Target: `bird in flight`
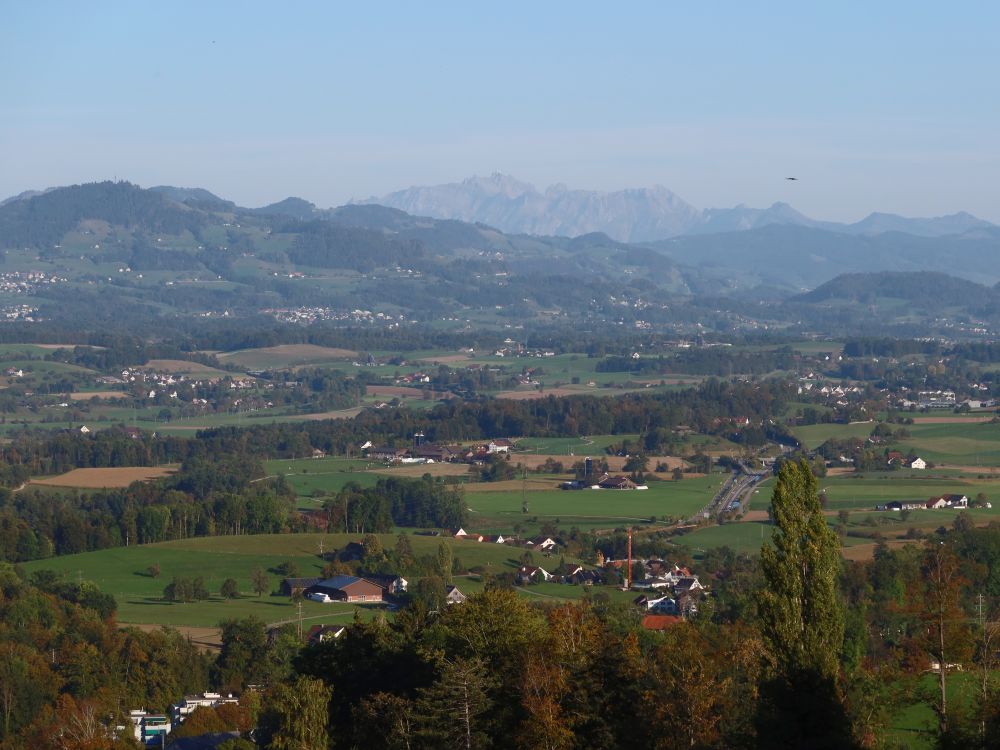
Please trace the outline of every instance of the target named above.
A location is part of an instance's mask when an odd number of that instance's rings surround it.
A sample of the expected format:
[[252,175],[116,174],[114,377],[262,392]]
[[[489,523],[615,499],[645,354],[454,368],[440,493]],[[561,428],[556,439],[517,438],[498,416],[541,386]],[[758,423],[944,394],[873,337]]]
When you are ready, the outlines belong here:
[[791,181],[796,181],[799,179],[796,177],[787,177],[784,179]]

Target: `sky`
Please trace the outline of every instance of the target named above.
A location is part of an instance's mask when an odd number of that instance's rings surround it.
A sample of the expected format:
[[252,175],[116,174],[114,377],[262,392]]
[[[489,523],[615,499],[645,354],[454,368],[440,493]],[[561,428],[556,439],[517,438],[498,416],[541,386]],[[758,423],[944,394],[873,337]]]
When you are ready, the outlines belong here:
[[543,188],[553,183],[597,191],[662,184],[699,208],[786,202],[814,218],[852,222],[875,210],[931,217],[963,210],[1000,224],[996,187],[1000,173],[1000,4],[953,2],[726,3],[680,2],[331,3],[215,2],[50,2],[5,3],[0,26],[0,198],[29,189],[118,178],[149,186],[164,184],[204,188],[244,206],[261,206],[295,194],[325,208],[415,185],[451,182],[499,170]]

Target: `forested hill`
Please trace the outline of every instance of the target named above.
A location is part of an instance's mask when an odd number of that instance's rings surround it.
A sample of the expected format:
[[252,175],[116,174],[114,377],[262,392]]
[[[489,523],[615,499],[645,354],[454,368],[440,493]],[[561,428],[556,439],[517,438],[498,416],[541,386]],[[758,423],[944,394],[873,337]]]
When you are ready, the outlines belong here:
[[843,274],[805,294],[798,296],[796,300],[804,302],[823,302],[833,300],[842,300],[869,304],[879,298],[894,298],[925,306],[975,308],[992,308],[1000,302],[1000,295],[995,288],[936,272],[881,272]]
[[[0,204],[1,273],[12,283],[0,289],[0,310],[5,320],[66,321],[85,331],[120,331],[144,336],[154,323],[158,332],[207,326],[206,319],[223,315],[236,325],[261,327],[263,316],[330,327],[355,322],[400,321],[453,330],[559,330],[659,329],[677,335],[798,327],[802,330],[872,335],[897,325],[899,335],[916,335],[917,327],[952,326],[939,312],[992,318],[1000,315],[990,289],[940,275],[947,272],[991,283],[1000,280],[1000,272],[981,261],[1000,252],[1000,232],[985,228],[949,237],[918,237],[897,233],[855,237],[816,228],[781,226],[684,238],[656,245],[623,243],[597,231],[572,238],[505,234],[490,226],[415,216],[380,205],[353,205],[324,210],[292,197],[261,209],[245,209],[204,189],[163,187],[147,190],[126,182],[103,182],[55,189]],[[910,307],[880,310],[876,327],[868,299],[906,300]],[[785,303],[786,297],[842,274],[856,275]],[[866,271],[882,275],[863,280]]]
[[162,193],[150,190],[143,190],[127,182],[103,182],[55,189],[24,200],[16,200],[0,206],[0,246],[8,248],[26,246],[39,249],[47,248],[60,243],[64,236],[85,220],[96,220],[149,232],[179,233],[185,230],[196,231],[207,222],[203,213],[172,200]]

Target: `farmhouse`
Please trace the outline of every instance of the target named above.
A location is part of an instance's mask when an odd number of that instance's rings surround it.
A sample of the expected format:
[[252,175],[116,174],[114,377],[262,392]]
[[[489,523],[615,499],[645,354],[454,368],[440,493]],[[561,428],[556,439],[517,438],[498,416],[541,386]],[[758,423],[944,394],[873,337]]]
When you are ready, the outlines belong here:
[[596,486],[602,489],[633,490],[638,486],[630,479],[624,476],[607,476],[601,479]]
[[383,602],[383,590],[380,586],[358,577],[346,575],[339,575],[319,582],[306,590],[306,594],[325,594],[333,600],[352,602]]
[[408,581],[403,577],[392,574],[374,574],[364,576],[363,580],[367,581],[380,587],[383,591],[385,595],[395,595],[405,593],[408,587]]
[[458,604],[462,604],[467,600],[467,596],[462,593],[455,585],[448,585],[446,588],[446,595],[445,600],[447,605]]
[[542,568],[535,566],[522,566],[517,573],[516,579],[519,584],[527,584],[542,581],[550,581],[554,576]]
[[429,444],[417,446],[410,451],[410,455],[415,458],[438,462],[455,461],[460,455],[460,451],[447,446]]
[[663,615],[651,614],[643,617],[641,627],[646,630],[655,631],[661,631],[666,630],[682,621],[680,617],[671,615]]
[[346,627],[342,625],[329,625],[321,624],[319,625],[313,625],[309,630],[307,636],[307,641],[311,645],[337,639],[346,631]]
[[395,461],[401,460],[407,453],[408,449],[404,448],[398,448],[386,446],[380,446],[371,449],[369,452],[370,457],[380,460]]
[[491,454],[501,453],[508,454],[513,447],[513,443],[506,439],[494,439],[496,440],[491,440],[487,446],[487,452]]
[[291,596],[299,592],[303,592],[310,587],[316,585],[324,579],[317,577],[309,577],[307,578],[285,578],[281,583],[279,587],[280,594],[286,596]]
[[926,470],[926,462],[919,457],[917,457],[909,463],[909,468],[919,470]]
[[930,498],[927,504],[927,508],[968,508],[968,496],[955,494],[948,494],[937,497]]

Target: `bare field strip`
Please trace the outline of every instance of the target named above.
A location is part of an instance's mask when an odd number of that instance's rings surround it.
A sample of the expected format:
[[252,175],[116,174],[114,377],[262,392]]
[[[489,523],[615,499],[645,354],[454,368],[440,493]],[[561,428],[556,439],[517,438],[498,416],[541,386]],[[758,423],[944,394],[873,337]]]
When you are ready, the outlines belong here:
[[501,481],[472,483],[464,485],[466,492],[499,492],[514,493],[522,490],[534,492],[541,491],[553,491],[558,494],[560,480],[532,478],[525,480],[518,479]]
[[559,387],[555,388],[547,388],[542,391],[535,390],[509,391],[500,392],[496,394],[496,398],[500,398],[514,400],[530,400],[544,398],[551,396],[559,397],[577,395],[584,395],[590,391]]
[[[841,548],[841,552],[844,559],[851,561],[867,561],[873,559],[877,543],[865,543]],[[916,544],[920,543],[912,540],[891,540],[884,543],[891,549],[897,549],[908,544]]]
[[102,399],[110,399],[129,398],[130,394],[120,391],[94,391],[90,392],[76,392],[69,394],[70,400],[79,401],[89,400],[95,397]]
[[[389,397],[403,397],[418,398],[422,397],[424,391],[419,388],[404,386],[383,386],[367,385],[367,395]],[[433,398],[440,398],[445,394],[433,393]]]
[[[535,454],[531,453],[515,453],[510,455],[510,463],[514,465],[520,464],[531,470],[536,469],[545,464],[549,459],[563,464],[564,469],[570,470],[573,464],[582,460],[588,455],[593,458],[607,461],[610,472],[621,472],[628,458],[624,457],[603,455],[599,452],[588,454],[582,452],[574,455]],[[683,468],[687,465],[680,457],[659,456],[649,456],[649,466],[651,470],[659,463],[666,463],[669,472],[678,467]]]
[[473,358],[467,354],[452,354],[433,357],[427,357],[419,359],[419,362],[431,364],[449,364],[467,361]]
[[133,481],[146,481],[170,475],[176,471],[176,467],[172,466],[154,467],[91,468],[75,469],[58,476],[41,479],[31,480],[30,485],[85,488],[90,489],[128,487]]
[[439,463],[431,464],[416,464],[402,465],[392,468],[374,469],[369,473],[391,476],[398,476],[411,478],[421,477],[425,474],[429,474],[434,477],[457,476],[465,476],[469,474],[469,465],[465,464]]

